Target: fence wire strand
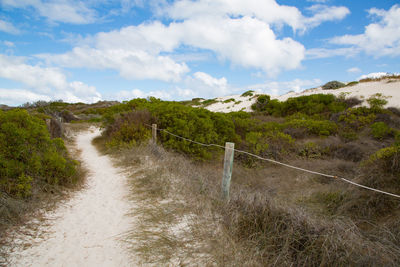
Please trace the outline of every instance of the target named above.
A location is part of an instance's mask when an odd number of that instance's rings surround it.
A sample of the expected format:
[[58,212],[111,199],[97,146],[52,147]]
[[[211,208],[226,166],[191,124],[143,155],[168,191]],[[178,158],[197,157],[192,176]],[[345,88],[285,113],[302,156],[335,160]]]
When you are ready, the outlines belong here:
[[[340,177],[333,175],[326,174],[302,168],[288,164],[277,161],[272,159],[264,158],[249,152],[236,149],[232,149],[236,152],[246,154],[253,157],[258,159],[287,167],[305,172],[322,176],[330,178],[339,179],[343,181],[358,187],[384,194],[395,197],[400,199],[400,195],[395,194],[384,191],[363,185],[354,182],[345,178]],[[195,141],[175,134],[168,131],[164,129],[157,128],[156,130],[161,132],[161,131],[180,139],[206,147],[216,147],[220,148],[225,149],[225,147],[221,145],[215,144],[207,144]],[[149,127],[152,128],[152,125],[144,124]]]

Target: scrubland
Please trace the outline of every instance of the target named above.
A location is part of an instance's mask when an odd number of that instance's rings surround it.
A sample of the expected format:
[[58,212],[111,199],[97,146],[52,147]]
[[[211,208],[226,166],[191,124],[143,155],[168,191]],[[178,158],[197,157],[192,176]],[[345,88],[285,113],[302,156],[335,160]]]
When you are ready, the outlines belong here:
[[[143,258],[143,263],[156,266],[161,264],[184,265],[253,266],[277,265],[338,266],[398,266],[400,262],[400,202],[398,198],[354,186],[341,180],[308,173],[263,161],[243,153],[235,152],[230,201],[223,201],[220,190],[224,149],[214,146],[202,146],[197,143],[222,145],[233,141],[236,148],[266,158],[314,171],[345,178],[353,182],[395,194],[400,194],[400,109],[386,106],[388,97],[378,93],[365,100],[340,94],[315,94],[289,98],[283,101],[249,91],[244,94],[255,98],[251,112],[214,113],[198,106],[206,101],[198,99],[184,102],[162,101],[156,98],[136,99],[122,103],[102,103],[88,107],[58,103],[30,106],[29,110],[42,114],[56,114],[66,117],[70,112],[72,124],[79,128],[79,121],[102,122],[103,136],[95,141],[100,150],[113,156],[119,164],[131,173],[132,199],[147,203],[139,213],[139,231],[132,232],[127,242],[136,242],[131,252]],[[157,144],[151,142],[151,124],[158,124]],[[29,194],[24,193],[29,186],[16,187],[23,191],[14,197],[29,198]],[[26,177],[30,172],[22,172],[17,177]],[[332,83],[333,88],[345,86],[339,83]],[[49,139],[51,143],[58,143],[57,139]],[[32,183],[20,179],[23,185]]]

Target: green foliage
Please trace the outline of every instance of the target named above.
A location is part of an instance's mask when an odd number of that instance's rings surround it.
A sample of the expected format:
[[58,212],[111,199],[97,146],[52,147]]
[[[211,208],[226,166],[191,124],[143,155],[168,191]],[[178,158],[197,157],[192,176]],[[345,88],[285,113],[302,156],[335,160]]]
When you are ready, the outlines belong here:
[[322,114],[328,114],[333,113],[340,112],[346,109],[346,104],[341,101],[333,95],[329,94],[314,94],[316,95],[303,96],[294,98],[290,98],[283,102],[276,100],[271,100],[269,95],[262,95],[258,97],[257,102],[253,104],[252,109],[256,111],[266,112],[271,115],[283,117],[292,115],[296,113],[302,113],[307,115]]
[[374,138],[381,140],[386,137],[392,133],[392,130],[386,123],[382,122],[376,122],[370,126],[371,128],[371,132]]
[[358,135],[356,131],[351,128],[347,127],[340,129],[339,134],[340,137],[346,142],[348,142],[353,141],[358,139]]
[[192,106],[199,106],[203,103],[200,102],[205,99],[202,98],[193,98],[192,100],[184,101],[180,101],[181,104]]
[[384,96],[380,93],[378,93],[371,96],[371,97],[367,99],[367,101],[370,106],[371,110],[372,110],[375,112],[381,112],[383,108],[388,102],[386,99],[387,97]]
[[[132,109],[136,109],[127,113],[106,115],[111,116],[106,125],[106,134],[110,139],[108,143],[110,146],[126,144],[131,145],[135,145],[146,140],[150,137],[150,130],[143,123],[149,124],[152,122],[156,122],[159,128],[191,140],[202,143],[212,143],[222,145],[227,141],[235,141],[238,137],[235,133],[235,125],[229,116],[225,114],[211,112],[205,109],[194,108],[190,106],[186,106],[180,103],[174,102],[161,101],[157,99],[151,98],[149,100],[141,99],[136,99],[123,104]],[[170,135],[165,132],[161,131],[158,139],[166,147],[188,154],[192,155],[198,158],[206,159],[212,157],[213,148],[204,147],[178,138]],[[147,119],[139,119],[132,115],[139,112],[148,112]],[[124,110],[128,108],[121,108]]]
[[207,99],[209,100],[205,100],[202,102],[201,103],[203,106],[204,107],[214,104],[218,102],[216,99]]
[[395,145],[400,146],[400,131],[396,130],[395,132],[394,130],[395,144]]
[[253,104],[251,108],[255,111],[267,111],[268,106],[272,105],[270,104],[271,100],[269,95],[261,95],[257,97],[257,101]]
[[223,103],[235,102],[235,99],[233,98],[229,98],[231,99],[224,100]]
[[398,176],[400,173],[400,146],[398,145],[394,145],[378,150],[377,152],[370,156],[370,158],[364,163],[365,167],[366,165],[375,164],[381,167],[380,169]]
[[31,115],[25,110],[16,109],[5,112],[0,111],[0,189],[8,194],[20,197],[28,197],[31,193],[32,186],[38,183],[43,182],[53,184],[64,184],[73,182],[77,163],[69,158],[62,139],[50,139],[49,133],[43,120]]
[[337,81],[331,81],[329,82],[328,82],[322,86],[322,89],[326,90],[333,89],[338,89],[345,86],[345,84],[341,82]]
[[133,110],[135,111],[126,112],[116,115],[114,119],[114,122],[107,127],[105,133],[111,140],[107,143],[110,146],[134,146],[139,144],[145,142],[150,139],[151,135],[151,129],[146,125],[151,125],[154,120],[151,115],[149,111],[145,110]]
[[[240,148],[245,150],[251,153],[265,157],[271,157],[276,159],[281,158],[282,155],[286,155],[290,149],[294,146],[294,139],[289,135],[282,132],[278,130],[270,130],[266,131],[256,131],[248,132],[243,142],[239,144]],[[241,155],[242,162],[249,166],[252,166],[256,160],[252,157],[245,155]]]
[[339,122],[341,122],[345,128],[348,128],[353,129],[357,131],[362,129],[366,126],[370,124],[375,120],[376,116],[372,110],[365,107],[361,107],[357,108],[351,108],[347,109],[344,113],[339,116]]
[[245,97],[250,96],[250,97],[254,95],[254,90],[249,90],[245,92],[240,96]]
[[336,133],[338,129],[338,128],[337,124],[331,121],[327,120],[323,120],[303,119],[291,119],[286,122],[283,125],[284,128],[302,128],[306,129],[309,134],[311,134],[321,136],[328,136]]
[[348,83],[347,82],[346,87],[349,87],[357,85],[359,82],[357,81],[353,81]]
[[316,144],[313,142],[307,142],[300,148],[299,152],[299,156],[305,157],[308,158],[319,158],[321,157],[323,152],[322,151],[321,147]]
[[263,134],[264,133],[258,132],[250,132],[246,134],[246,136],[245,140],[249,146],[251,152],[256,154],[260,154],[262,152],[267,150],[269,146],[266,139]]

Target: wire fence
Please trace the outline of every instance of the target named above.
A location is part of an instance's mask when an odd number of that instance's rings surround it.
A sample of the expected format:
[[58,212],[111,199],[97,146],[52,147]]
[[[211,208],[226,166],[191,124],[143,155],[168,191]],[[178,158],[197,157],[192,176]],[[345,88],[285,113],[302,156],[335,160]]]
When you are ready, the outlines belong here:
[[[327,174],[302,168],[281,162],[271,159],[262,157],[252,153],[243,150],[233,149],[236,152],[245,154],[255,158],[261,160],[269,162],[287,167],[305,172],[322,176],[335,179],[338,179],[358,187],[376,192],[391,196],[400,199],[400,195],[395,194],[377,189],[363,185],[357,183],[345,178]],[[164,132],[170,135],[183,140],[196,144],[207,147],[216,147],[220,148],[225,149],[225,147],[221,145],[215,144],[207,144],[195,141],[175,134],[170,132],[165,129],[161,129],[157,128],[157,131]],[[149,127],[152,128],[152,125],[144,124]]]

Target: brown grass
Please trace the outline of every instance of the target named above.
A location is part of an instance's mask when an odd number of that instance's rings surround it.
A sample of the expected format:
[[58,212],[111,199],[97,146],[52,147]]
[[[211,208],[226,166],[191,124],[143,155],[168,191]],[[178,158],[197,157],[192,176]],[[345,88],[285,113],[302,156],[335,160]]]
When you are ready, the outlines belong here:
[[[203,163],[194,162],[181,155],[165,151],[158,146],[144,146],[127,150],[111,151],[118,163],[131,171],[132,199],[145,204],[138,210],[133,211],[138,217],[139,229],[127,237],[127,241],[134,243],[134,253],[141,258],[144,265],[235,266],[355,266],[397,266],[400,262],[399,234],[400,224],[394,219],[387,220],[384,225],[377,221],[352,218],[348,213],[352,210],[346,208],[346,200],[356,208],[369,205],[369,193],[356,189],[349,189],[348,185],[331,179],[303,173],[267,163],[260,163],[253,169],[248,169],[235,164],[232,178],[231,201],[227,203],[220,199],[220,181],[222,174],[222,161]],[[328,161],[320,159],[293,159],[290,163],[307,168],[342,175],[355,175],[355,163],[340,159]],[[351,194],[363,195],[367,197],[355,201]]]
[[400,79],[400,75],[387,75],[389,76],[385,76],[378,78],[367,78],[359,80],[359,82],[372,82],[377,81],[388,80],[388,82],[393,82],[399,79]]

